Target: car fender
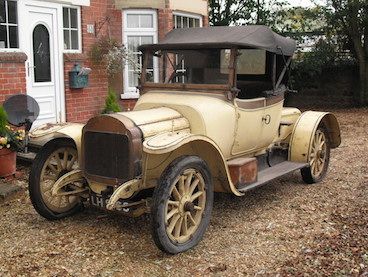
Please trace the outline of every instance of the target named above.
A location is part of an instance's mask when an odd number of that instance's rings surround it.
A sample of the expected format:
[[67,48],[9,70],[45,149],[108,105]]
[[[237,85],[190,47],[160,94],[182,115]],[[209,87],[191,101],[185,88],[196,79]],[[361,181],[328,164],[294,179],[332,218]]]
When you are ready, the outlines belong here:
[[[187,155],[195,155],[200,157],[207,163],[213,179],[214,186],[214,190],[218,192],[225,192],[232,193],[238,196],[244,195],[240,192],[239,192],[231,180],[229,171],[224,157],[216,143],[207,137],[202,135],[198,135],[184,132],[168,132],[166,133],[160,134],[143,142],[143,150],[146,155],[146,159],[145,163],[147,168],[155,168],[155,173],[149,173],[158,179],[164,168],[178,156]],[[153,166],[151,160],[154,160],[154,156],[161,156],[163,157],[160,167]]]
[[75,123],[47,123],[37,127],[30,132],[29,136],[30,138],[29,143],[41,147],[54,140],[59,139],[69,139],[73,140],[76,146],[78,153],[78,161],[81,156],[81,140],[83,124]]
[[335,148],[339,146],[341,142],[341,137],[340,130],[338,122],[336,118],[332,113],[326,112],[307,111],[301,114],[294,126],[290,141],[289,148],[289,160],[295,162],[309,162],[309,155],[310,147],[314,134],[318,127],[320,123],[323,123],[327,129],[330,138],[331,148]]

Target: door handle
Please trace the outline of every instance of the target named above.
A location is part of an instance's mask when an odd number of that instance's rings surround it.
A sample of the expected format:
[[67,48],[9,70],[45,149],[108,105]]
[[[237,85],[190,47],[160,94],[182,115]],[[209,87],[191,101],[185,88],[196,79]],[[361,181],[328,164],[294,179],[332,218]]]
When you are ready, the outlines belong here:
[[262,120],[266,125],[270,124],[271,120],[271,116],[268,114],[262,117]]
[[31,66],[30,67],[29,62],[27,62],[27,74],[29,78],[30,74],[30,69],[36,68],[36,66]]

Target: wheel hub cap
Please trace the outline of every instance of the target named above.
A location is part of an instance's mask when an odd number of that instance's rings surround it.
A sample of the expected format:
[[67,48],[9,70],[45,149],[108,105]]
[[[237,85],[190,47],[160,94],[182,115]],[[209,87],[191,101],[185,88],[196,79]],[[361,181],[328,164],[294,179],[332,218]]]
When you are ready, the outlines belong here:
[[186,211],[193,212],[195,208],[193,203],[188,201],[188,203],[187,201],[184,205],[184,211]]
[[324,159],[325,157],[325,152],[321,150],[319,150],[317,154],[318,156],[318,158]]

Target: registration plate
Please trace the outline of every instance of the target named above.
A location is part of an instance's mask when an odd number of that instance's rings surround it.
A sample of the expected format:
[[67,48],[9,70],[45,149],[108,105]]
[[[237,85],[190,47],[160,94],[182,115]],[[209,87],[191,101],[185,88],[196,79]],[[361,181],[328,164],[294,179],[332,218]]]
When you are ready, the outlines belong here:
[[97,194],[92,194],[91,193],[90,198],[91,205],[99,207],[105,209],[109,199],[109,197],[105,197],[101,195]]
[[[104,196],[100,194],[96,194],[92,193],[90,196],[90,201],[91,205],[104,209],[106,209],[107,204],[109,200],[110,196]],[[132,209],[133,208],[118,208],[115,210],[121,212],[126,213],[130,213]],[[125,202],[119,201],[118,200],[117,205],[122,205],[127,204],[130,202]]]

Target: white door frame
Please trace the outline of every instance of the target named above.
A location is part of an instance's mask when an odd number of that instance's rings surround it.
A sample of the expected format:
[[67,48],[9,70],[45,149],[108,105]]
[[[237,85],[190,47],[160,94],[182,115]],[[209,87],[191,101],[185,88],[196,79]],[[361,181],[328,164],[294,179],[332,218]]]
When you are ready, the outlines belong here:
[[[53,40],[54,53],[56,54],[53,58],[52,66],[54,67],[55,96],[56,116],[57,121],[61,121],[62,122],[66,120],[65,107],[65,97],[64,74],[63,47],[63,28],[62,30],[63,23],[62,10],[63,6],[61,4],[28,0],[18,0],[19,36],[19,48],[27,54],[28,58],[25,64],[27,89],[27,92],[31,90],[31,84],[30,75],[28,72],[28,64],[33,57],[30,57],[31,51],[32,32],[28,31],[30,30],[29,23],[27,19],[28,15],[28,8],[30,7],[35,10],[44,11],[51,9],[55,11],[55,17],[53,20],[53,37],[49,37]],[[31,28],[32,31],[36,25]]]

